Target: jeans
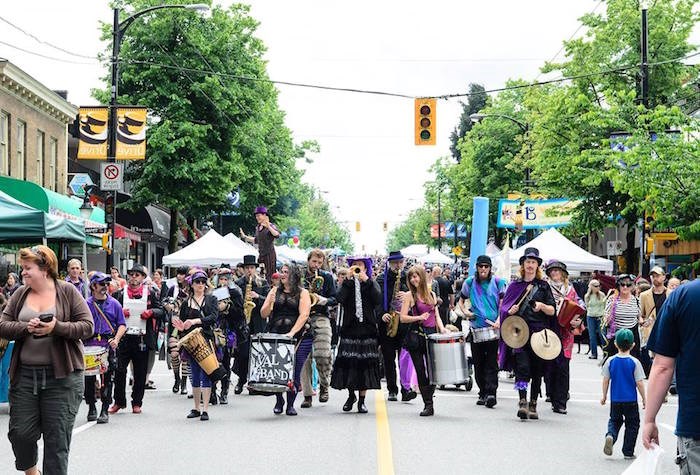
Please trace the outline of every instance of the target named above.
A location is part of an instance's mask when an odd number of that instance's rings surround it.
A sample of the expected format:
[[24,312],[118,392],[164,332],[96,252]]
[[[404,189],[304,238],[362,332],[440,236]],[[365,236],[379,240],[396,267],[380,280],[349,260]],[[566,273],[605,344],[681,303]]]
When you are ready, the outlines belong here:
[[685,437],[678,437],[677,446],[678,455],[677,460],[680,470],[681,475],[691,475],[700,473],[700,439],[696,439]]
[[16,384],[12,385],[9,392],[10,406],[10,416],[8,437],[11,443],[15,456],[15,466],[17,470],[26,470],[36,465],[38,461],[37,440],[43,435],[44,447],[43,473],[48,475],[55,474],[66,474],[68,470],[68,459],[74,421],[81,401],[83,390],[83,371],[76,371],[61,379],[55,379],[52,367],[35,367],[21,366],[18,371]]
[[472,355],[476,382],[479,388],[479,397],[496,396],[498,384],[498,364],[497,357],[499,340],[492,340],[479,343],[471,343]]
[[600,326],[600,317],[591,317],[589,316],[585,319],[587,320],[587,324],[589,336],[589,344],[591,356],[597,358],[598,345],[602,346],[604,341]]
[[639,408],[637,402],[611,402],[610,406],[610,416],[607,434],[612,436],[614,443],[617,439],[621,428],[624,422],[625,428],[625,432],[622,450],[624,456],[633,456],[640,425]]

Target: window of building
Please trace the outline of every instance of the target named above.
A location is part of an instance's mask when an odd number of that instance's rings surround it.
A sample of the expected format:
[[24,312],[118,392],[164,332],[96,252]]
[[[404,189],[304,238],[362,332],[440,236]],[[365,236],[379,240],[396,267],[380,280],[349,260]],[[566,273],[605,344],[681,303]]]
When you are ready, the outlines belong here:
[[16,152],[17,156],[17,170],[16,177],[23,180],[26,178],[26,123],[22,121],[18,120],[17,123]]
[[0,111],[0,174],[8,175],[9,173],[9,115],[3,111]]
[[48,187],[53,191],[57,191],[58,187],[57,178],[58,148],[58,141],[55,137],[51,137],[49,147],[49,166]]
[[37,182],[39,185],[43,187],[45,183],[45,173],[44,169],[45,155],[45,134],[42,130],[37,130],[36,152],[37,162],[37,170],[36,175],[38,179]]

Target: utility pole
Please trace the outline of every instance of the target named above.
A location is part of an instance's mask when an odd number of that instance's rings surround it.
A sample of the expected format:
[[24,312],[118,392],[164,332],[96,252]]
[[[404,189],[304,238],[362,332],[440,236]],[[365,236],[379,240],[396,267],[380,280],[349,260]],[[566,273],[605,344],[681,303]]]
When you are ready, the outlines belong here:
[[[648,110],[649,105],[649,79],[648,56],[648,22],[647,20],[648,0],[640,0],[641,16],[641,63],[640,78],[641,82],[640,87],[642,105]],[[647,266],[645,260],[645,234],[644,219],[639,219],[640,225],[640,248],[639,275],[645,275]]]
[[438,225],[437,229],[438,233],[437,242],[437,248],[439,252],[441,249],[441,190],[442,189],[438,188],[437,196],[438,210]]

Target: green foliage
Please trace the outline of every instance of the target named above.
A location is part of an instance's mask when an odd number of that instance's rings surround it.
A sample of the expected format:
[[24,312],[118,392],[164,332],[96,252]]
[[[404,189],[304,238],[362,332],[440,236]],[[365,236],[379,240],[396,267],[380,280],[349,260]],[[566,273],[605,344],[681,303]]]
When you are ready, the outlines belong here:
[[461,152],[459,148],[459,143],[463,138],[472,128],[473,124],[469,116],[481,110],[487,105],[488,95],[484,93],[485,89],[482,85],[471,83],[468,88],[469,95],[466,103],[461,103],[462,107],[462,112],[460,116],[459,123],[450,134],[450,149],[452,156],[457,162],[461,162]]
[[430,236],[430,226],[433,222],[433,213],[425,208],[420,208],[412,211],[403,223],[389,232],[387,239],[387,249],[392,250],[398,250],[412,244],[418,244],[435,245],[434,240]]
[[300,229],[300,238],[301,246],[305,248],[340,248],[347,253],[351,252],[353,248],[348,230],[337,222],[331,212],[328,204],[325,200],[318,198],[311,198],[303,202],[293,217],[281,217],[277,224],[282,230],[296,227]]

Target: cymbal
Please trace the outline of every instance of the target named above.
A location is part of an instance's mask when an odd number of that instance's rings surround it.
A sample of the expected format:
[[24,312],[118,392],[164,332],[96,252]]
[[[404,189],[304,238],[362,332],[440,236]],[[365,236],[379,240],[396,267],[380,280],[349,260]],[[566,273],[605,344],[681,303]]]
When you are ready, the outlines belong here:
[[505,319],[500,329],[501,331],[501,336],[506,344],[510,347],[515,349],[522,348],[527,343],[529,335],[528,325],[523,318],[517,315],[511,315]]
[[562,346],[559,337],[551,330],[545,329],[541,331],[533,333],[533,334],[530,340],[530,344],[534,353],[541,358],[545,360],[554,360],[561,352]]

